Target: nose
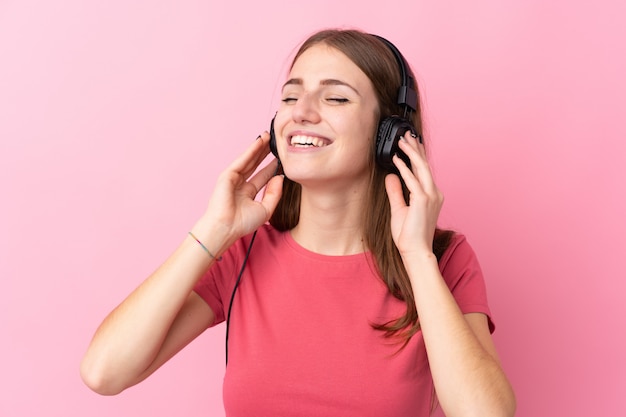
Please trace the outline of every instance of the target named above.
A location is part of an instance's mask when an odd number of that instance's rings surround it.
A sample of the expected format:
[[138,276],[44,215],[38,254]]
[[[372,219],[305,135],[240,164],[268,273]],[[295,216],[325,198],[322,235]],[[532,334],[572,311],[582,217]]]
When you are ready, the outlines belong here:
[[299,124],[316,124],[321,120],[315,95],[307,94],[303,94],[297,101],[292,108],[292,117],[293,121]]

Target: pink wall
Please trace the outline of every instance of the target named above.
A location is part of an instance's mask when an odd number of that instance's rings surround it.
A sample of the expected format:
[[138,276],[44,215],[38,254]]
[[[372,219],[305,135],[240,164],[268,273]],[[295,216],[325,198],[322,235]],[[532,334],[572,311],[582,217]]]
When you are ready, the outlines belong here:
[[0,416],[222,416],[223,328],[208,332],[145,383],[113,398],[98,397],[80,383],[77,364],[98,322],[175,247],[204,208],[217,173],[267,126],[275,108],[277,89],[291,49],[311,31],[328,26],[353,26],[385,36],[396,43],[415,67],[422,83],[438,181],[447,198],[442,223],[466,232],[478,252],[487,276],[491,303],[498,327],[495,337],[505,367],[518,393],[519,416],[556,416],[625,415],[626,363],[623,333],[626,309],[619,295],[626,290],[625,272],[617,264],[624,260],[626,127],[623,2],[541,1],[384,1],[385,7],[356,0],[280,4],[278,0],[251,2],[172,1],[47,2],[9,1],[0,2],[0,378]]

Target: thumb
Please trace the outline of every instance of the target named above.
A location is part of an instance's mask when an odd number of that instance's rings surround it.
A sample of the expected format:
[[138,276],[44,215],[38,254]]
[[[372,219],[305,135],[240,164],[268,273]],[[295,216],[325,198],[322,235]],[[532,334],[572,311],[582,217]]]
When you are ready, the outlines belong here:
[[405,207],[406,203],[404,199],[402,187],[400,180],[396,174],[390,174],[385,177],[385,185],[389,200],[390,206],[392,212],[399,208]]
[[270,179],[266,185],[264,194],[261,200],[261,203],[265,209],[267,214],[266,221],[270,218],[276,208],[279,201],[282,195],[283,183],[284,179],[284,175],[276,175]]

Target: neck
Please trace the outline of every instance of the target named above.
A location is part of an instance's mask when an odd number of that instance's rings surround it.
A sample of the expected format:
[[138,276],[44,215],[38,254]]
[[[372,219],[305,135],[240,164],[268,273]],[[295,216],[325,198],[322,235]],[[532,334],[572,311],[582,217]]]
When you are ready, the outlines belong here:
[[291,232],[292,236],[296,242],[305,248],[317,253],[334,256],[348,255],[360,253],[366,250],[363,240],[363,221],[362,216],[364,204],[363,197],[364,193],[360,191],[345,192],[332,194],[319,194],[303,188],[302,192],[299,223]]

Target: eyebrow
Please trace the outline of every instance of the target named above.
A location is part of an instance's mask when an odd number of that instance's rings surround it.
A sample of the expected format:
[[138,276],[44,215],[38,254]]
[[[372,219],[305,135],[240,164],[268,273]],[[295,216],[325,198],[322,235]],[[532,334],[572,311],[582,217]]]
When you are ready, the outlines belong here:
[[[353,90],[356,94],[360,96],[360,94],[356,88],[349,84],[343,81],[335,79],[325,79],[320,81],[320,86],[335,86],[333,85],[341,86],[345,86]],[[304,81],[300,78],[291,78],[285,82],[282,88],[284,89],[287,85],[297,85],[302,86]]]

